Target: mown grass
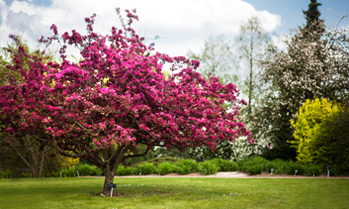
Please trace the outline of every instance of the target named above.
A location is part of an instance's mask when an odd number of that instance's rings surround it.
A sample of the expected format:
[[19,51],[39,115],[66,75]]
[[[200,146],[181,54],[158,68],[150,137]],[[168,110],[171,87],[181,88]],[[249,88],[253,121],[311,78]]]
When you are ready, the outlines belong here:
[[301,179],[291,178],[287,179],[261,178],[236,179],[212,178],[173,178],[169,177],[149,178],[142,177],[136,178],[116,178],[113,182],[117,184],[117,191],[123,195],[116,197],[99,197],[91,194],[100,194],[104,178],[56,178],[34,179],[0,179],[0,208],[119,208],[178,208],[182,209],[191,208],[318,208],[349,208],[349,179]]

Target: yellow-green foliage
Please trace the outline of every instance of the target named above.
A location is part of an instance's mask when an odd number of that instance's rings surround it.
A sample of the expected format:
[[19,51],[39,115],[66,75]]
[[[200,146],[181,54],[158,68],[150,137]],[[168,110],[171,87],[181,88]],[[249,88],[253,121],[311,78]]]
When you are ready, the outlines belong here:
[[73,158],[64,156],[60,156],[59,163],[60,161],[61,167],[66,168],[74,167],[75,166],[79,164],[80,163],[80,159],[78,158]]
[[326,119],[334,113],[338,111],[338,107],[337,105],[327,101],[328,100],[324,98],[320,99],[316,98],[316,99],[312,101],[308,99],[299,109],[297,116],[297,121],[290,120],[291,124],[295,130],[294,135],[293,133],[294,140],[289,142],[296,148],[297,156],[296,158],[299,163],[308,164],[313,162],[314,153],[313,144],[315,142],[317,133],[320,131],[321,125]]

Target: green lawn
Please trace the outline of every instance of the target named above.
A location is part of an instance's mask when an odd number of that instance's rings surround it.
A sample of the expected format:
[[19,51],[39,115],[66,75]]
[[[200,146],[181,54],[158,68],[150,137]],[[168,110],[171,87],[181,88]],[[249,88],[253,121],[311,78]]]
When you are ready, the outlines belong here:
[[14,180],[0,179],[0,209],[15,208],[104,208],[177,208],[183,209],[188,208],[305,208],[332,208],[349,208],[349,179],[309,179],[291,178],[287,179],[273,178],[239,178],[235,179],[213,178],[141,178],[114,178],[117,185],[117,191],[123,195],[119,197],[99,197],[91,195],[101,192],[104,178],[56,178],[34,179],[18,179]]

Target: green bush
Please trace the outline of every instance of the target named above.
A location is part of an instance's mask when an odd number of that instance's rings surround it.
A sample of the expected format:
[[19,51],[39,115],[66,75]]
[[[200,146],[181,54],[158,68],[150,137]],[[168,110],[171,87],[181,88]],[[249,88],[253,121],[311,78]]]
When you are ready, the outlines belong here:
[[334,114],[330,117],[323,123],[322,123],[319,131],[316,136],[316,140],[313,145],[313,149],[315,150],[314,162],[323,166],[330,165],[335,166],[336,170],[336,175],[343,174],[349,174],[349,125],[349,107],[343,108],[342,106],[341,110]]
[[197,172],[199,169],[199,165],[195,160],[191,159],[186,159],[178,162],[176,166],[176,172],[180,174],[187,174]]
[[234,171],[238,170],[238,166],[239,167],[237,163],[232,161],[222,159],[218,158],[215,158],[215,159],[208,161],[215,164],[219,169],[219,171]]
[[211,175],[217,173],[219,170],[219,168],[216,164],[209,161],[207,161],[199,163],[199,169],[201,173],[202,174],[207,175]]
[[297,174],[295,175],[304,175],[305,171],[305,166],[302,165],[297,163],[290,162],[287,169],[286,173],[289,175],[293,175],[295,174],[295,170],[297,170]]
[[75,171],[77,171],[75,167],[71,167],[69,168],[65,168],[61,169],[59,173],[56,175],[60,176],[61,173],[62,175],[62,177],[73,177],[77,176],[77,172]]
[[244,158],[238,162],[239,168],[243,171],[249,172],[247,171],[249,168],[250,167],[257,165],[261,168],[261,171],[267,171],[267,167],[268,163],[270,163],[269,161],[261,157],[257,156],[258,157],[250,157]]
[[172,162],[172,164],[176,165],[178,162],[182,160],[182,159],[170,157],[158,157],[160,158],[155,158],[145,161],[135,164],[131,165],[134,167],[137,167],[143,164],[147,163],[151,163],[155,166],[157,166],[163,162]]
[[79,171],[79,175],[82,176],[98,176],[102,175],[102,171],[101,169],[94,165],[84,164],[80,164],[76,167],[76,171],[77,170]]
[[119,165],[117,169],[116,174],[117,176],[121,176],[132,175],[134,172],[134,168],[132,167],[126,167],[126,169],[123,165]]
[[[341,170],[340,167],[336,165],[332,165],[330,168],[330,176],[337,176],[341,174]],[[327,174],[327,169],[326,171],[326,176]]]
[[253,164],[255,165],[253,165],[246,167],[245,171],[251,175],[261,174],[264,169],[263,170],[263,165]]
[[319,176],[321,174],[322,170],[322,166],[314,164],[312,164],[307,166],[306,165],[305,171],[307,174],[307,175],[311,176],[316,175],[314,176]]
[[0,178],[13,178],[13,171],[8,169],[3,169],[5,170],[0,170]]
[[276,174],[282,174],[287,172],[287,168],[288,168],[290,163],[293,163],[289,161],[285,161],[280,159],[276,159],[272,161],[273,169],[274,169],[273,173]]
[[136,166],[135,173],[137,175],[145,175],[152,174],[156,173],[156,167],[151,163],[145,163],[141,165],[140,164],[137,168]]
[[159,164],[156,170],[158,174],[163,175],[167,174],[172,173],[176,170],[176,166],[174,165],[170,162],[161,162],[163,163]]

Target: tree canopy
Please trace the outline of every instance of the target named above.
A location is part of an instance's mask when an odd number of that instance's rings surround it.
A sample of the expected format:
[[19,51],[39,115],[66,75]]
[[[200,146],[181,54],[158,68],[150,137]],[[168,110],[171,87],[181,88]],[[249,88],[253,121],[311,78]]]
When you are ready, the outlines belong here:
[[[56,25],[50,26],[54,33],[52,37],[39,39],[43,43],[49,44],[53,41],[61,42],[61,63],[44,63],[40,57],[27,54],[23,47],[18,47],[18,52],[13,59],[15,64],[7,66],[12,71],[19,72],[23,78],[23,82],[18,82],[14,79],[9,79],[9,84],[0,88],[0,104],[1,130],[12,137],[21,137],[29,135],[39,141],[55,147],[64,155],[84,158],[101,168],[105,174],[104,195],[111,194],[107,183],[112,183],[118,164],[131,157],[141,156],[147,153],[135,153],[135,144],[144,144],[150,149],[155,146],[175,147],[180,148],[206,146],[214,150],[217,142],[227,140],[232,141],[239,136],[246,136],[250,138],[250,133],[239,119],[239,110],[246,102],[237,98],[238,91],[232,83],[222,85],[215,76],[206,81],[196,70],[200,62],[182,57],[172,57],[154,51],[152,46],[147,47],[143,42],[144,38],[139,37],[131,26],[132,22],[139,19],[134,11],[127,11],[128,20],[123,29],[112,28],[110,35],[101,36],[94,31],[93,26],[96,15],[86,19],[88,35],[82,35],[73,29],[71,34],[64,32],[60,39]],[[65,52],[68,45],[76,46],[81,49],[82,60],[76,63],[67,60]],[[161,71],[165,63],[171,63],[171,71],[178,71],[166,79]],[[30,70],[23,67],[25,58]]]

